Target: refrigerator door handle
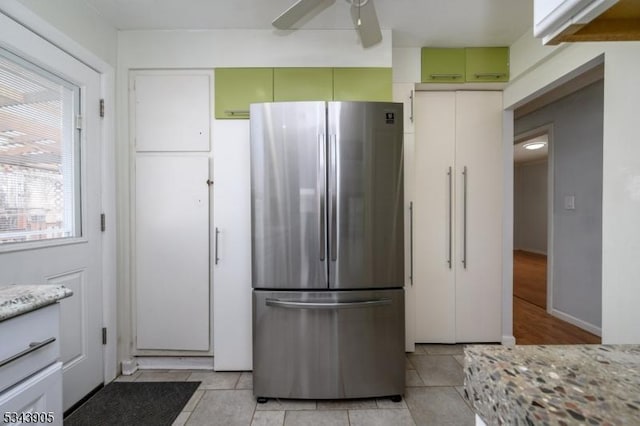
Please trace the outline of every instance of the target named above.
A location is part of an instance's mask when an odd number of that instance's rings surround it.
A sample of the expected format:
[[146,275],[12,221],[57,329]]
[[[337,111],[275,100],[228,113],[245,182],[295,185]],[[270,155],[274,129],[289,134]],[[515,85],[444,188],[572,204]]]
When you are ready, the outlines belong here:
[[331,219],[330,228],[331,232],[330,243],[331,260],[336,262],[337,258],[337,183],[337,148],[336,135],[330,135],[330,162],[331,204]]
[[284,300],[267,298],[265,302],[267,306],[289,309],[308,309],[321,310],[326,309],[330,310],[341,309],[368,308],[373,307],[390,305],[392,300],[386,298],[352,302],[335,302],[331,301],[327,302],[315,302]]
[[317,180],[316,185],[318,193],[319,225],[320,255],[320,261],[325,261],[326,247],[326,215],[325,210],[326,188],[326,177],[325,154],[326,150],[325,145],[325,134],[318,134],[318,163],[319,165],[316,178]]

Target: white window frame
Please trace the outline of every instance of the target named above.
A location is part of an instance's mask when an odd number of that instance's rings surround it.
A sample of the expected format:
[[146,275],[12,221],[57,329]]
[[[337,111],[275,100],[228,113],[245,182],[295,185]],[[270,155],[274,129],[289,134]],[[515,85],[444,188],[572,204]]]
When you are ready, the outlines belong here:
[[65,216],[64,223],[69,223],[71,229],[75,228],[76,235],[65,237],[19,242],[0,243],[0,253],[37,249],[83,243],[88,241],[83,232],[86,226],[85,207],[85,193],[82,183],[85,178],[84,167],[85,169],[84,153],[82,147],[85,143],[85,136],[80,126],[76,125],[77,117],[84,116],[83,90],[81,86],[56,74],[47,67],[13,52],[9,47],[0,44],[0,55],[7,59],[60,85],[70,91],[65,91],[63,103],[72,102],[72,108],[63,108],[64,121],[70,125],[63,126],[63,132],[67,133],[71,132],[73,135],[63,134],[63,138],[73,137],[72,143],[62,143],[62,149],[72,150],[72,164],[75,169],[71,173],[63,172],[65,183],[65,188],[72,187],[72,192],[64,191],[65,205],[72,205],[72,209],[65,209]]

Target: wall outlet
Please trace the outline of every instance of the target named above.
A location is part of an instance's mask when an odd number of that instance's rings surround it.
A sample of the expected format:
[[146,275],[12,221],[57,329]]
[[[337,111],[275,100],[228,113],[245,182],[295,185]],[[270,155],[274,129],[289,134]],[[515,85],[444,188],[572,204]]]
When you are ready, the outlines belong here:
[[564,198],[564,209],[567,210],[575,210],[575,196],[573,195],[566,195]]

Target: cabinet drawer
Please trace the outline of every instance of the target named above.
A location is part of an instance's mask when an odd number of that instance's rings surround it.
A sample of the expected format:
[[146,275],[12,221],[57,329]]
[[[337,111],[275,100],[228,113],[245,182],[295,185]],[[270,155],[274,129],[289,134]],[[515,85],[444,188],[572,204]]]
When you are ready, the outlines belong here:
[[62,396],[62,362],[57,362],[4,392],[0,393],[0,415],[15,413],[29,416],[21,422],[12,422],[7,424],[36,424],[63,425]]
[[391,289],[387,290],[341,291],[266,291],[254,290],[253,295],[253,357],[254,396],[286,398],[321,399],[378,397],[402,394],[405,390],[404,313],[404,289]]
[[0,322],[0,363],[0,392],[39,370],[55,362],[59,357],[59,304],[56,303],[43,308]]

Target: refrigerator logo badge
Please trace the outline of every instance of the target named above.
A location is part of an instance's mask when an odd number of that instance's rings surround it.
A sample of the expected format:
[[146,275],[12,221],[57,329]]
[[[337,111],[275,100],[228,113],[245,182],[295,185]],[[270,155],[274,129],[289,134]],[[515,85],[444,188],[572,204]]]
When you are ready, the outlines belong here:
[[386,119],[386,124],[394,124],[395,120],[395,113],[393,112],[386,112],[385,114],[386,116],[385,121]]

